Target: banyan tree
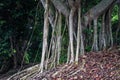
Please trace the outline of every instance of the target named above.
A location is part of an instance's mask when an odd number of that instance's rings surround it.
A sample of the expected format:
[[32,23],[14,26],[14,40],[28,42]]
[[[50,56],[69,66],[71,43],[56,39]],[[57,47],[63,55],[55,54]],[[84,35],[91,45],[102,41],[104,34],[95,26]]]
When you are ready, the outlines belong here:
[[[89,1],[87,0],[41,0],[42,3],[45,10],[44,15],[44,24],[43,43],[42,54],[40,68],[41,72],[49,67],[53,67],[59,64],[60,62],[60,58],[63,48],[67,48],[67,53],[66,51],[67,57],[67,63],[73,63],[73,62],[77,63],[78,61],[78,56],[80,55],[84,55],[85,51],[85,46],[91,46],[91,50],[93,51],[97,51],[105,49],[113,46],[113,42],[112,28],[111,15],[113,7],[118,4],[119,5],[120,5],[120,1],[118,0],[102,0],[96,5],[90,9],[84,14],[82,8],[88,6],[81,4],[85,1]],[[93,28],[93,34],[88,35],[87,37],[83,31],[87,28]],[[68,41],[66,44],[62,44],[64,37],[65,33],[67,35]],[[51,36],[49,43],[48,41],[48,37],[49,33]],[[52,27],[52,31],[50,34],[49,30],[49,27]],[[90,36],[92,38],[88,40],[87,40]],[[85,44],[86,41],[88,41],[88,44]],[[117,35],[119,31],[119,29],[118,28]],[[119,26],[117,27],[120,27],[120,23]],[[120,13],[118,13],[119,14],[120,16]],[[99,27],[100,29],[97,28]]]
[[[79,55],[84,55],[86,51],[85,48],[86,46],[90,46],[91,51],[95,51],[95,52],[109,48],[114,46],[113,44],[117,41],[113,41],[112,28],[113,27],[111,18],[112,18],[113,7],[117,5],[119,9],[118,12],[118,26],[116,30],[116,34],[115,38],[117,38],[118,34],[120,34],[120,0],[99,0],[99,3],[87,10],[84,10],[84,8],[88,9],[87,8],[88,5],[84,3],[89,3],[90,0],[40,0],[41,4],[42,3],[44,10],[44,18],[43,39],[42,52],[41,61],[39,65],[37,67],[39,66],[39,70],[41,73],[45,70],[55,67],[61,63],[61,56],[66,56],[66,62],[64,62],[68,64],[73,63],[78,64],[78,59]],[[91,30],[89,34],[86,34],[85,29]],[[117,42],[116,45],[119,45]],[[35,71],[37,70],[36,68]]]

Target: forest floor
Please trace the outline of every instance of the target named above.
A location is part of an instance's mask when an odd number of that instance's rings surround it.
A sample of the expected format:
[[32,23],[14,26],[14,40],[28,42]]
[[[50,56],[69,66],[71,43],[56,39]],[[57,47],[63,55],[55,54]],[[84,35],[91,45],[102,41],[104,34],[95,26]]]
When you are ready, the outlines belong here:
[[[113,48],[115,49],[111,48],[113,49],[103,50],[105,51],[94,52],[84,53],[86,54],[79,57],[79,62],[77,63],[68,64],[64,64],[57,66],[57,67],[50,70],[46,71],[45,72],[41,74],[40,72],[34,74],[30,77],[25,79],[19,79],[22,80],[120,80],[120,48]],[[20,80],[18,79],[13,79],[15,78],[11,79],[12,80]],[[2,79],[0,79],[0,80],[4,80]]]
[[87,53],[84,55],[79,57],[79,62],[77,65],[76,63],[72,64],[67,64],[59,66],[56,68],[52,69],[49,71],[45,72],[42,74],[38,74],[34,76],[34,77],[30,79],[33,80],[120,80],[120,48],[118,49],[109,49],[104,51],[100,51],[96,53],[95,52],[91,52]]
[[11,69],[4,73],[0,73],[0,80],[6,80],[11,76],[15,74],[20,71],[20,69],[21,68],[21,70],[27,69],[28,68],[35,65],[36,64],[31,63],[29,64],[27,64],[22,67],[22,68],[20,67],[19,67],[15,69]]

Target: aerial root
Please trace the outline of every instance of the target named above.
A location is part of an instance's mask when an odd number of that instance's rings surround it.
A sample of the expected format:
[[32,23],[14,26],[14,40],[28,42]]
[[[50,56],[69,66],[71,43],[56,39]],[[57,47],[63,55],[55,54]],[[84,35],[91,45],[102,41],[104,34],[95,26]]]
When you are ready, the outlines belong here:
[[54,79],[56,76],[57,75],[64,71],[64,69],[65,69],[69,66],[67,65],[64,66],[59,70],[55,72],[52,76]]

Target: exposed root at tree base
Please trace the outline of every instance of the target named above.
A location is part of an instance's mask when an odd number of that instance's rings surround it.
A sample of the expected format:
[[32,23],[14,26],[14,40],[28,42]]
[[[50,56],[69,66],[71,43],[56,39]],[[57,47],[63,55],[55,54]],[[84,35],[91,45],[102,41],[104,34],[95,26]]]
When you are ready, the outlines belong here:
[[[78,65],[74,64],[75,65],[71,64],[67,64],[66,63],[67,67],[64,67],[64,66],[60,68],[61,67],[54,69],[53,69],[47,72],[43,75],[44,74],[39,74],[33,77],[35,78],[32,79],[36,80],[40,80],[44,79],[49,80],[103,80],[101,79],[106,80],[119,80],[120,78],[120,50],[115,50],[116,49],[112,50],[106,51],[101,51],[97,53],[91,52],[85,55],[83,56],[85,57],[81,56],[79,58],[79,63]],[[85,60],[85,64],[81,61]],[[83,66],[83,63],[84,65],[84,66],[82,69],[81,66]]]
[[61,65],[57,67],[50,70],[46,71],[45,72],[41,74],[42,73],[38,73],[31,77],[24,79],[25,80],[120,80],[120,50],[118,49],[110,49],[106,51],[100,51],[96,53],[95,52],[91,52],[87,53],[83,56],[80,56],[79,58],[79,62],[78,64],[72,63],[74,64],[67,64]]

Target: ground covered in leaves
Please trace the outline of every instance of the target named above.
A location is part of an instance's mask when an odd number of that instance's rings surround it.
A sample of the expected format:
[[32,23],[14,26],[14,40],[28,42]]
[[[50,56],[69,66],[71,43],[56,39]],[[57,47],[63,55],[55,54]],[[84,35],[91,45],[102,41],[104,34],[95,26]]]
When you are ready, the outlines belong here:
[[[110,49],[102,51],[97,52],[93,52],[85,53],[86,54],[79,57],[79,62],[77,63],[68,64],[64,64],[57,66],[57,67],[44,72],[44,73],[37,72],[39,68],[39,67],[37,64],[36,67],[32,68],[33,66],[28,69],[24,71],[20,71],[22,72],[19,74],[17,74],[10,79],[8,80],[120,80],[120,47],[118,48]],[[11,74],[10,72],[9,74],[5,74],[4,76],[0,78],[0,80],[6,80]]]
[[120,80],[120,49],[111,49],[103,51],[102,51],[95,53],[96,52],[91,52],[87,53],[84,55],[79,57],[79,62],[77,65],[76,63],[72,64],[66,64],[59,66],[58,67],[45,72],[42,74],[38,73],[34,76],[30,78],[32,79],[29,80]]

